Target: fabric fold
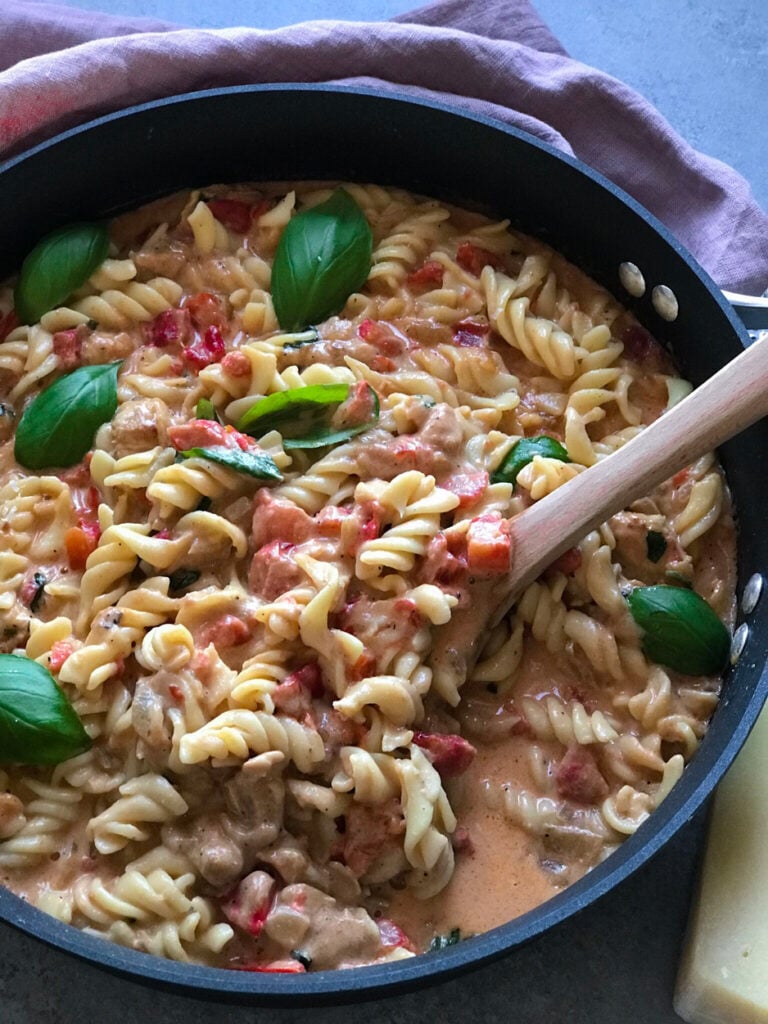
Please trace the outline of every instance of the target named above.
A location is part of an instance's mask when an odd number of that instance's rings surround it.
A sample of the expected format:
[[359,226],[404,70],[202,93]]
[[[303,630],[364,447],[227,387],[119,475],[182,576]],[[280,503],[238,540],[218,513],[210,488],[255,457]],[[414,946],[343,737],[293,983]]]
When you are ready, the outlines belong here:
[[489,0],[483,3],[443,0],[391,22],[371,23],[316,21],[271,31],[246,28],[215,30],[174,29],[166,23],[96,14],[53,5],[5,0],[2,15],[4,30],[0,39],[0,77],[0,156],[8,157],[57,132],[108,112],[163,97],[220,86],[298,81],[361,84],[409,92],[513,125],[576,157],[605,174],[663,221],[723,288],[760,294],[768,285],[768,218],[753,198],[747,182],[732,168],[691,148],[654,107],[624,83],[568,57],[527,0]]

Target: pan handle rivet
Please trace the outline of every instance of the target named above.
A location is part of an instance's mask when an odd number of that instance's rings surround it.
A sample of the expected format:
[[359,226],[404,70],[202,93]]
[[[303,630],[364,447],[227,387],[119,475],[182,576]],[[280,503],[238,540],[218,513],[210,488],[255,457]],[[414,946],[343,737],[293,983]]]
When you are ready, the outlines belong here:
[[736,630],[732,639],[730,653],[730,661],[731,665],[735,665],[741,657],[747,642],[749,634],[749,628],[746,623],[742,623]]
[[644,277],[637,265],[631,262],[622,262],[619,266],[619,278],[622,285],[629,294],[637,299],[645,295],[646,285]]
[[744,614],[749,614],[754,611],[762,595],[763,583],[763,578],[758,572],[751,576],[746,585],[743,592],[741,602],[741,609]]
[[667,285],[657,285],[652,292],[652,302],[655,310],[660,317],[665,320],[671,322],[677,318],[679,311],[679,307],[677,299],[673,291]]

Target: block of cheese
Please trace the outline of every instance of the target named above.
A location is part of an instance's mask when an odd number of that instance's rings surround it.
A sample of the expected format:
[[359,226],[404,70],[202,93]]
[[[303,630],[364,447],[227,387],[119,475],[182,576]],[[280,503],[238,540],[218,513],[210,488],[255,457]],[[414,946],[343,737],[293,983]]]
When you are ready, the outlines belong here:
[[677,1013],[690,1024],[768,1024],[768,708],[763,711],[749,739],[716,793],[698,900],[694,907],[674,1001]]

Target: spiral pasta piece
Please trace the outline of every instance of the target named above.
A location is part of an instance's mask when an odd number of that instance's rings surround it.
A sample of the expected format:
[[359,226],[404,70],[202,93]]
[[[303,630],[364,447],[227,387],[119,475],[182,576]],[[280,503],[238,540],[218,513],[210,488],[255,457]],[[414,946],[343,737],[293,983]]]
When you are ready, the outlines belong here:
[[274,750],[280,751],[302,771],[310,773],[321,764],[325,756],[324,744],[318,732],[286,716],[275,716],[262,712],[237,709],[224,712],[199,729],[181,737],[179,757],[183,764],[196,764],[209,758],[216,762],[230,763],[232,759],[245,760],[252,754],[260,754]]
[[87,831],[99,853],[108,855],[123,849],[130,842],[142,842],[149,838],[150,833],[143,825],[162,823],[186,813],[189,806],[170,781],[159,775],[150,773],[131,779],[119,787],[120,797],[105,810],[88,822]]

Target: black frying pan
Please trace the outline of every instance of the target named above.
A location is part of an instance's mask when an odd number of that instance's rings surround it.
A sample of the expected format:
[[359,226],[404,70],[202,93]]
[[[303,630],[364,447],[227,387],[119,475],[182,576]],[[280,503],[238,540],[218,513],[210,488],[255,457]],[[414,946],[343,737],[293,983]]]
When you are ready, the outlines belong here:
[[[749,343],[747,334],[713,282],[660,223],[605,178],[529,136],[498,123],[387,93],[322,86],[284,85],[215,90],[143,105],[64,134],[0,166],[0,280],[17,267],[35,240],[60,224],[109,216],[183,187],[214,183],[284,179],[343,179],[396,185],[511,220],[516,227],[549,243],[616,295],[672,353],[685,376],[699,384]],[[654,855],[699,808],[740,749],[768,693],[768,601],[764,599],[747,617],[748,637],[737,666],[727,673],[722,699],[702,746],[672,793],[621,849],[566,891],[514,921],[444,951],[391,964],[345,971],[286,976],[228,971],[179,964],[118,947],[58,922],[0,889],[0,918],[49,944],[132,978],[222,1000],[293,1005],[358,1000],[418,987],[505,955],[598,899]],[[768,484],[761,470],[768,445],[767,423],[761,422],[720,450],[739,516],[739,590],[768,563]],[[649,289],[635,300],[622,288],[617,271],[624,260],[640,266]],[[650,292],[658,283],[671,287],[679,303],[679,316],[671,322],[658,316]]]

